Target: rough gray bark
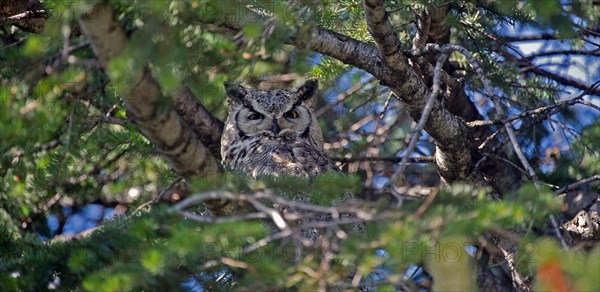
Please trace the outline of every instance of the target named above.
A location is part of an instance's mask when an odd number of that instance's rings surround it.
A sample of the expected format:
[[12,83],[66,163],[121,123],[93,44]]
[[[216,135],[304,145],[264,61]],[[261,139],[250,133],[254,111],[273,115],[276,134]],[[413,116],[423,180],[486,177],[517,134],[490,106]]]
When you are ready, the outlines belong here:
[[[367,28],[377,44],[380,54],[384,60],[384,66],[388,67],[395,74],[391,75],[397,79],[390,88],[407,107],[412,118],[417,121],[423,112],[429,91],[424,81],[410,66],[401,51],[401,45],[387,17],[387,13],[383,5],[383,1],[373,0],[365,0],[364,5]],[[471,155],[468,145],[469,131],[464,122],[449,112],[436,99],[429,118],[426,123],[424,128],[436,141],[436,164],[441,177],[446,181],[465,180],[470,172]],[[396,85],[401,80],[402,84]]]
[[[489,146],[484,149],[478,149],[494,132],[491,126],[476,128],[470,127],[470,142],[472,162],[476,164],[481,160],[483,161],[478,169],[471,169],[471,175],[484,181],[500,194],[515,190],[522,184],[520,173],[509,164],[505,162],[506,155],[503,151],[497,154],[502,159],[491,159],[482,155],[482,153],[490,151]],[[443,24],[451,6],[449,3],[438,7],[431,5],[426,8],[427,12],[423,12],[418,17],[417,30],[412,49],[417,49],[423,47],[418,43],[433,43],[443,45],[450,44],[450,28]],[[465,92],[463,81],[453,77],[453,73],[446,64],[444,71],[449,73],[444,77],[445,95],[442,101],[444,107],[452,114],[469,122],[484,119]],[[433,65],[436,61],[436,56],[432,54],[428,56],[411,57],[413,68],[423,76],[427,86],[431,86],[434,72]],[[494,142],[487,145],[497,145],[498,139],[494,137]]]
[[[510,291],[514,289],[526,291],[531,287],[516,270],[514,258],[516,249],[514,243],[506,240],[498,239],[492,235],[488,234],[493,240],[501,251],[512,272],[511,277],[503,278],[493,274],[488,266],[477,266],[478,288],[483,291]],[[516,190],[521,184],[519,172],[499,159],[487,159],[481,166],[482,178],[497,191]],[[462,82],[451,82],[446,82],[446,99],[443,104],[451,113],[468,121],[477,120],[483,118],[464,90]],[[450,28],[442,24],[449,11],[450,3],[439,7],[429,6],[428,10],[432,16],[429,22],[429,29],[426,36],[427,42],[443,45],[450,44]],[[470,144],[473,161],[478,161],[484,158],[481,153],[490,149],[482,149],[478,151],[479,146],[494,133],[490,126],[478,128],[471,128]],[[427,59],[420,57],[419,67],[436,61],[432,57]],[[428,73],[426,78],[429,85],[432,73]],[[450,74],[449,66],[445,66],[444,70]],[[502,158],[506,158],[503,152],[499,154]],[[512,280],[507,282],[507,278]]]
[[[193,131],[186,124],[173,108],[163,106],[159,109],[160,102],[166,100],[156,80],[152,77],[149,69],[145,68],[140,72],[133,72],[136,81],[134,87],[123,93],[128,116],[138,127],[141,131],[166,158],[175,171],[181,175],[187,177],[195,175],[213,175],[220,171],[219,164],[208,148],[198,139]],[[128,43],[127,37],[117,21],[113,9],[109,4],[102,2],[95,5],[92,11],[81,16],[79,20],[83,32],[89,39],[93,49],[102,67],[106,67],[109,61],[124,51]]]
[[187,86],[181,86],[173,96],[175,110],[183,119],[186,123],[195,133],[204,145],[209,149],[211,154],[216,158],[220,160],[221,156],[221,147],[220,143],[221,139],[221,135],[224,127],[224,123],[212,115],[196,98]]

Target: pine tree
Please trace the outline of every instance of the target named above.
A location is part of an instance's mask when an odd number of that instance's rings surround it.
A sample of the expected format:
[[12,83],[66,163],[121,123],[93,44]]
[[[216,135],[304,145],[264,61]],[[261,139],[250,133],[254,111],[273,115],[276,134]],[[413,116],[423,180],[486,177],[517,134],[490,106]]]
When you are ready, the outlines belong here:
[[[2,291],[75,290],[343,290],[370,289],[413,291],[420,289],[505,291],[509,290],[600,291],[600,145],[600,23],[600,4],[596,1],[510,1],[366,0],[320,1],[106,1],[84,2],[0,0],[0,238],[0,286]],[[307,180],[288,178],[250,179],[220,166],[220,137],[226,112],[223,82],[235,81],[258,87],[288,87],[308,77],[318,77],[322,86],[315,106],[325,137],[325,149],[345,174],[328,174]],[[300,236],[305,228],[318,228],[324,236],[316,243]],[[357,197],[350,205],[331,205],[350,192]],[[327,223],[298,219],[299,215],[332,217]],[[302,212],[273,214],[274,206],[293,208]],[[311,201],[294,201],[298,192],[311,195]],[[282,219],[289,228],[276,228]]]

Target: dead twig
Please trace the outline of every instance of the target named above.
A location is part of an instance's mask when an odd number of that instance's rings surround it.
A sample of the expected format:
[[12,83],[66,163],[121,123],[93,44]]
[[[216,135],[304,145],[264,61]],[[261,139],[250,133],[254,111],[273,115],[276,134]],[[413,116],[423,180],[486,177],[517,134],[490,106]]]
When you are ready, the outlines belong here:
[[413,152],[420,135],[420,133],[430,115],[435,100],[440,92],[440,88],[442,68],[449,55],[448,51],[443,53],[438,57],[434,71],[433,85],[422,114],[416,126],[412,130],[412,134],[407,148],[398,168],[390,178],[384,185],[384,189],[388,187],[402,176],[405,170],[408,160]]

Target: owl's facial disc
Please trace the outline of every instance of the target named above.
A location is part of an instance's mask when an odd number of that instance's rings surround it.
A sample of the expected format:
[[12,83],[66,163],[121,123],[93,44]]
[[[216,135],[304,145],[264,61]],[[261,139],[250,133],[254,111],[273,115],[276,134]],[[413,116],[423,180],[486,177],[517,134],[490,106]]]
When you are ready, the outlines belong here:
[[311,121],[309,110],[303,105],[293,106],[286,111],[273,114],[268,113],[259,107],[253,108],[241,108],[236,115],[236,123],[241,136],[263,136],[275,138],[280,138],[301,135],[306,132],[310,125]]

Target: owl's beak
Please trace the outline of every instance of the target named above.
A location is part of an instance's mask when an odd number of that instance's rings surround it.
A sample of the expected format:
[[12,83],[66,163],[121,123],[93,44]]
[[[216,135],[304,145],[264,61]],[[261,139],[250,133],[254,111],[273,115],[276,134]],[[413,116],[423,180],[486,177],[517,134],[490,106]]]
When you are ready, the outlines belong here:
[[274,117],[273,122],[271,127],[271,131],[275,134],[278,134],[281,130],[281,129],[276,119]]

